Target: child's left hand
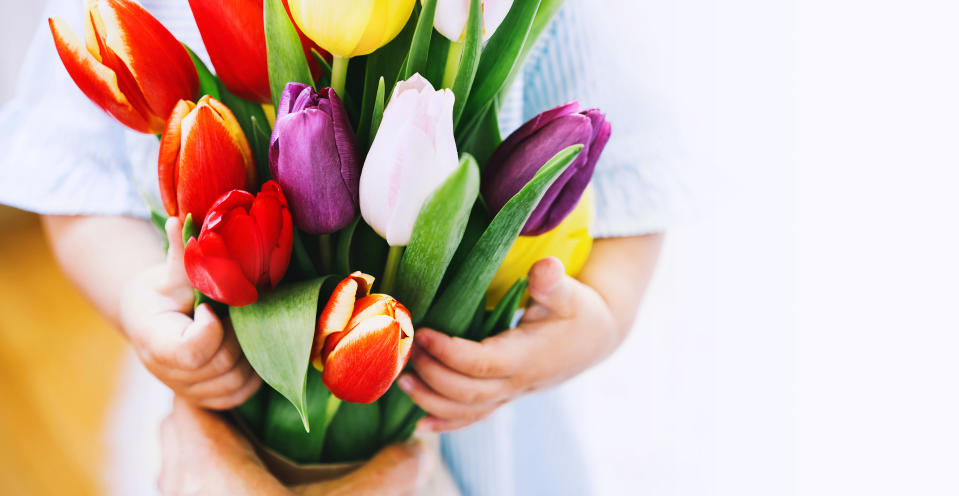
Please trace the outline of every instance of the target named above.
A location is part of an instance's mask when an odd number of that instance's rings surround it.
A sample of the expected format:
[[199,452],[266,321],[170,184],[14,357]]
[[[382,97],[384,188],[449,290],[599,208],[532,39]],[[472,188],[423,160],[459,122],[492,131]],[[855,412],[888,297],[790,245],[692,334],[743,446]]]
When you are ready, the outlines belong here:
[[609,355],[620,344],[623,334],[607,303],[596,290],[564,274],[562,263],[553,257],[537,262],[530,271],[529,289],[532,301],[518,327],[479,342],[449,336],[430,329],[416,330],[411,363],[416,372],[402,375],[398,383],[429,415],[420,422],[419,428],[439,432],[459,429],[485,418],[501,405],[521,395],[555,385],[583,371]]

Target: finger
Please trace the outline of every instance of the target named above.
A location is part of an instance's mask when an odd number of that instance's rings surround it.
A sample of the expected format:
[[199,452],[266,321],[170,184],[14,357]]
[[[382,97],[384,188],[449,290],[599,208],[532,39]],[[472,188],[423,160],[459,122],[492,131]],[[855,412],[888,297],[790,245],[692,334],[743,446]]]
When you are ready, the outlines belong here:
[[509,332],[486,339],[480,342],[449,336],[427,328],[416,330],[414,337],[416,344],[424,349],[434,358],[448,367],[465,375],[477,378],[503,378],[511,376],[522,362],[519,341],[511,344],[503,337],[517,334]]
[[498,407],[499,403],[466,404],[453,401],[438,394],[413,374],[405,374],[398,379],[399,386],[407,393],[414,402],[433,416],[445,419],[467,420],[474,421],[481,419]]
[[200,399],[215,398],[227,396],[236,392],[246,384],[251,376],[255,374],[252,368],[245,360],[238,362],[237,366],[221,375],[205,381],[190,385],[183,389],[183,394],[188,397]]
[[390,446],[380,451],[373,459],[340,480],[332,483],[338,489],[343,489],[342,494],[361,495],[408,495],[416,491],[423,481],[429,480],[426,476],[432,469],[435,462],[421,441],[414,441],[404,444]]
[[244,357],[237,338],[233,332],[226,331],[226,336],[223,342],[210,360],[200,368],[195,370],[188,370],[163,366],[162,371],[165,381],[187,386],[210,380],[220,376],[232,370],[240,364]]
[[174,288],[186,286],[191,287],[189,280],[185,271],[184,260],[184,246],[182,233],[183,227],[182,222],[176,217],[169,217],[164,225],[169,245],[166,262],[167,266],[166,283],[169,288]]
[[204,408],[215,410],[225,410],[234,408],[244,403],[257,392],[263,382],[258,375],[253,373],[241,387],[234,392],[225,396],[200,400],[197,404]]
[[420,348],[414,348],[410,362],[416,372],[418,377],[437,393],[456,402],[471,404],[476,403],[484,403],[502,400],[506,395],[507,381],[500,379],[490,379],[476,378],[464,375],[442,364]]
[[223,342],[223,325],[210,306],[204,303],[197,308],[193,315],[193,321],[182,327],[183,319],[189,321],[189,317],[180,314],[170,313],[157,315],[158,323],[168,323],[173,320],[178,322],[180,332],[176,332],[177,327],[159,325],[154,330],[157,339],[154,344],[156,348],[154,355],[159,363],[168,367],[176,369],[195,371],[207,364],[216,354]]
[[446,419],[430,416],[421,419],[417,426],[417,431],[440,433],[456,431],[462,429],[485,419],[489,414],[475,420],[458,419],[454,420]]
[[554,257],[548,257],[536,262],[530,270],[529,275],[529,288],[530,296],[534,303],[524,317],[528,320],[536,320],[543,317],[542,310],[534,307],[539,306],[560,317],[569,317],[575,313],[574,298],[576,281],[565,274],[565,270],[561,261]]

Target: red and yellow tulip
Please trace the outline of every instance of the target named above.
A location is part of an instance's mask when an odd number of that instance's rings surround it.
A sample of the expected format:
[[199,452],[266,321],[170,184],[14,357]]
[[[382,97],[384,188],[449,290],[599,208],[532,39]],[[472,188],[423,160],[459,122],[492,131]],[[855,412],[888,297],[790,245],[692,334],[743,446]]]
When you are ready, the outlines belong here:
[[338,284],[318,320],[311,357],[314,366],[323,372],[323,381],[332,393],[340,399],[354,403],[373,403],[386,392],[408,361],[412,347],[413,328],[409,310],[392,297],[382,294],[369,294],[373,281],[373,276],[355,272]]
[[185,49],[169,31],[136,2],[129,0],[87,0],[84,45],[63,20],[55,17],[48,20],[58,53],[67,71],[83,93],[106,112],[128,127],[139,132],[157,134],[162,132],[169,115],[179,100],[196,98],[199,88],[198,75],[190,57]]
[[183,218],[190,213],[197,222],[206,217],[207,211],[216,199],[226,192],[236,189],[252,191],[256,180],[256,170],[250,146],[233,113],[223,104],[206,94],[197,104],[185,100],[178,103],[171,115],[161,142],[159,156],[159,179],[161,198],[168,215]]

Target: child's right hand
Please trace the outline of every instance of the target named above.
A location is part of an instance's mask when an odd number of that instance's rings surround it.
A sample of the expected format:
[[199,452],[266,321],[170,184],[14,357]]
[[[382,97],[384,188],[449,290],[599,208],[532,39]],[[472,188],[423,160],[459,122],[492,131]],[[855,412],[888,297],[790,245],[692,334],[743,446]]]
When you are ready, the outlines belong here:
[[152,267],[134,278],[125,289],[121,302],[120,314],[121,324],[139,358],[150,372],[180,396],[199,406],[212,409],[228,409],[240,405],[256,392],[262,382],[243,355],[237,339],[232,329],[226,329],[208,305],[200,305],[190,318],[195,295],[184,269],[181,223],[177,218],[170,218],[165,226],[170,245],[166,263]]

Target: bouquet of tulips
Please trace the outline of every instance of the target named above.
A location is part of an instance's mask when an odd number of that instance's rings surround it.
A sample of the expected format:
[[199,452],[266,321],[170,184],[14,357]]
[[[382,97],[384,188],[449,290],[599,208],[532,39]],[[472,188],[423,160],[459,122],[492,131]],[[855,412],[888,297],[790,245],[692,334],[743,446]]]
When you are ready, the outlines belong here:
[[237,411],[237,418],[260,445],[297,464],[362,460],[387,444],[408,438],[423,414],[393,382],[408,363],[416,327],[424,324],[455,336],[478,340],[508,329],[525,296],[525,273],[539,257],[559,256],[572,274],[582,266],[590,247],[591,206],[587,186],[611,131],[602,113],[570,103],[542,113],[502,141],[497,122],[498,104],[562,0],[403,0],[354,2],[345,0],[189,0],[215,73],[134,0],[88,0],[84,42],[56,17],[49,22],[61,60],[78,87],[99,106],[130,129],[159,136],[158,176],[161,205],[152,214],[159,223],[174,215],[183,222],[184,266],[199,300],[209,302],[230,323],[249,362],[267,385]]

